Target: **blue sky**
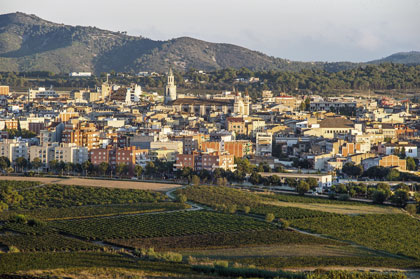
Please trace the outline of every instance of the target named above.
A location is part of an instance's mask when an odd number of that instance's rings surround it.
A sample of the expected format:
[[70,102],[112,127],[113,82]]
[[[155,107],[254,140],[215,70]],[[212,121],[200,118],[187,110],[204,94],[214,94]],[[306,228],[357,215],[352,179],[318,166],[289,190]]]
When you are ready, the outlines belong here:
[[37,15],[53,22],[75,25],[94,26],[115,31],[126,31],[132,35],[140,35],[157,40],[165,40],[182,36],[188,36],[212,42],[220,42],[236,44],[274,56],[293,60],[308,61],[366,61],[384,57],[400,51],[420,50],[420,0],[236,0],[151,0],[147,1],[131,0],[110,1],[106,0],[75,0],[71,1],[53,0],[0,0],[0,13],[6,13],[18,11]]

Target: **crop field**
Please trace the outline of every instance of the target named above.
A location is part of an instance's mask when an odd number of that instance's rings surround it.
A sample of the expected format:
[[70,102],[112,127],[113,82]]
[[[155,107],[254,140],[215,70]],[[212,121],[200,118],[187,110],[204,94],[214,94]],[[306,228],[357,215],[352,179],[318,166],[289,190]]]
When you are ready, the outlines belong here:
[[76,267],[98,267],[96,266],[107,267],[134,268],[138,268],[139,266],[134,259],[122,256],[123,255],[114,254],[91,252],[79,252],[75,253],[65,252],[57,252],[41,253],[35,252],[37,253],[18,253],[0,254],[0,274],[21,271],[37,269],[73,268]]
[[332,213],[305,209],[289,206],[279,206],[267,204],[266,203],[268,199],[252,193],[225,187],[203,186],[196,187],[190,187],[179,190],[179,192],[186,195],[188,199],[198,203],[210,206],[217,209],[225,209],[235,205],[238,210],[242,210],[246,206],[250,206],[250,212],[255,214],[264,215],[268,213],[274,214],[276,218],[292,219],[307,218],[331,216],[335,214]]
[[108,240],[108,242],[129,247],[138,248],[146,248],[153,247],[159,250],[169,250],[173,249],[180,250],[187,250],[224,248],[241,247],[249,247],[263,245],[320,245],[343,246],[343,243],[331,240],[298,233],[293,231],[282,229],[272,229],[274,230],[256,231],[230,232],[212,233],[195,235],[164,237],[137,238],[129,239],[120,239]]
[[234,260],[238,258],[251,257],[313,257],[317,256],[324,257],[357,257],[368,256],[366,251],[348,246],[335,246],[331,245],[309,244],[304,245],[296,244],[282,245],[275,244],[271,245],[265,245],[248,247],[230,248],[208,249],[185,251],[181,253],[186,256],[201,257],[228,260]]
[[306,256],[302,257],[296,256],[291,257],[245,257],[236,259],[236,262],[247,264],[252,264],[260,267],[283,268],[311,267],[315,268],[336,267],[340,266],[341,267],[382,267],[404,269],[404,268],[411,269],[416,269],[420,268],[420,262],[407,259],[400,259],[389,257],[376,257],[370,256],[366,257],[354,256],[347,257],[325,256]]
[[50,222],[51,226],[68,233],[88,239],[103,239],[140,238],[155,237],[176,236],[222,232],[249,231],[261,231],[275,228],[275,226],[268,223],[247,217],[211,212],[195,211],[197,212],[181,212],[161,214],[155,214],[131,216],[124,216],[117,218],[97,218],[85,220],[58,221]]
[[33,182],[37,182],[43,184],[75,185],[81,186],[98,187],[112,188],[125,189],[146,190],[157,191],[167,191],[176,188],[181,187],[181,185],[177,184],[156,183],[148,182],[115,180],[99,179],[80,178],[72,177],[67,178],[53,177],[27,177],[21,176],[17,177],[13,176],[0,176],[0,180],[18,181]]
[[188,205],[179,203],[165,202],[157,202],[153,203],[143,203],[108,205],[77,206],[74,207],[58,208],[51,207],[47,208],[42,208],[31,210],[5,211],[0,213],[0,220],[7,220],[12,216],[16,214],[22,214],[29,217],[44,220],[74,219],[79,218],[97,217],[144,213],[151,212],[159,212],[184,209],[189,207]]
[[330,203],[332,204],[324,203],[307,203],[295,202],[273,201],[267,201],[269,200],[263,202],[264,204],[277,206],[282,207],[291,207],[305,209],[309,210],[326,212],[340,214],[352,215],[357,214],[398,214],[402,213],[401,209],[389,206],[364,205],[344,204],[340,204]]
[[292,221],[292,225],[301,229],[330,236],[335,238],[353,242],[363,245],[370,248],[386,251],[393,254],[397,254],[420,259],[420,221],[403,214],[389,214],[387,215],[371,215],[349,216],[337,216],[325,218],[316,218],[301,220],[296,220]]
[[313,197],[296,195],[292,194],[281,194],[277,193],[269,194],[263,193],[265,194],[261,194],[257,193],[262,197],[265,197],[271,199],[287,202],[294,203],[309,203],[330,204],[335,204],[356,205],[362,206],[366,205],[368,206],[369,204],[362,202],[350,201],[346,201],[334,200],[315,196]]
[[42,183],[35,181],[30,181],[12,180],[1,180],[2,176],[0,176],[0,189],[4,187],[10,187],[17,190],[39,186]]
[[48,185],[26,190],[19,193],[23,197],[23,201],[19,204],[12,207],[12,209],[32,209],[54,207],[58,208],[67,207],[87,205],[124,204],[147,202],[147,203],[167,200],[167,197],[163,193],[148,191],[127,189],[129,190],[120,189],[100,188],[76,186],[52,185]]
[[75,239],[68,238],[58,234],[29,235],[3,234],[5,235],[0,235],[0,243],[8,247],[14,246],[14,247],[18,248],[20,252],[51,251],[79,251],[96,250],[100,250],[101,247],[90,243]]

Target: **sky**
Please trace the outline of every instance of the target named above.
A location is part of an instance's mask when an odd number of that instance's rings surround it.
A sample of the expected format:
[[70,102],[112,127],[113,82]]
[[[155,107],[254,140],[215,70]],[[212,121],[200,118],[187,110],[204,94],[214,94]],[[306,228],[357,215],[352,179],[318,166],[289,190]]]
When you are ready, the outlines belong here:
[[400,51],[420,50],[420,0],[205,0],[122,0],[116,1],[100,0],[0,0],[0,14],[18,11],[36,15],[50,21],[72,25],[92,26],[113,31],[126,31],[131,35],[139,35],[156,40],[165,40],[185,36],[213,42],[234,44],[262,52],[271,56],[301,61],[343,61],[362,62],[381,58]]

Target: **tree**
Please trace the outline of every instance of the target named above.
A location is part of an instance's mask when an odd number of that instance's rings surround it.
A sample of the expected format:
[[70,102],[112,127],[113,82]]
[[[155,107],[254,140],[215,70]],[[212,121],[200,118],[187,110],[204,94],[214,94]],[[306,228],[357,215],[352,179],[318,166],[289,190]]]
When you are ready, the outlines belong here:
[[181,195],[178,195],[178,201],[181,203],[186,203],[187,201],[187,196],[183,194],[179,194]]
[[415,161],[412,157],[408,157],[406,160],[407,169],[412,171],[416,170],[417,166]]
[[22,157],[17,157],[15,161],[16,165],[20,170],[20,171],[24,171],[23,170],[28,164],[28,162],[26,158]]
[[81,166],[83,171],[85,172],[85,175],[89,175],[88,174],[92,169],[93,166],[91,162],[90,161],[87,161],[83,162]]
[[249,214],[249,213],[251,209],[249,206],[244,206],[243,210],[245,214]]
[[349,162],[344,165],[342,169],[342,172],[350,176],[354,176],[357,177],[361,175],[362,175],[363,171],[363,167],[360,165],[356,165],[352,162]]
[[10,167],[11,163],[10,165],[10,161],[8,157],[2,156],[0,158],[0,169],[5,170]]
[[390,201],[397,206],[401,207],[405,207],[407,204],[409,197],[409,195],[407,191],[403,190],[398,190],[396,191],[395,191],[394,195],[391,196]]
[[40,158],[37,157],[33,159],[31,163],[32,167],[33,168],[37,170],[41,167],[42,167],[42,162]]
[[288,186],[293,187],[297,187],[297,180],[294,178],[286,178],[286,180],[285,181]]
[[387,193],[383,190],[377,190],[373,192],[372,199],[374,203],[379,204],[383,204],[383,203],[387,198]]
[[306,181],[309,185],[310,189],[316,189],[314,188],[318,187],[318,180],[314,178],[310,178],[306,179]]
[[116,173],[121,176],[126,175],[128,173],[129,169],[128,165],[123,163],[121,163],[116,166]]
[[192,185],[197,186],[200,184],[200,179],[197,175],[193,175],[191,181]]
[[265,217],[265,221],[270,222],[272,222],[275,218],[274,214],[272,213],[267,213]]
[[302,180],[300,180],[297,186],[297,188],[296,188],[298,193],[303,196],[308,190],[309,192],[310,186],[306,181]]
[[399,180],[400,176],[400,172],[399,171],[395,169],[391,169],[387,176],[386,177],[387,180],[390,181],[395,181]]
[[22,196],[15,190],[9,186],[5,187],[0,190],[0,200],[1,206],[3,209],[8,208],[8,207],[17,205],[23,200],[23,196]]
[[108,171],[109,171],[110,167],[109,163],[105,162],[101,162],[98,167],[99,170],[104,177]]
[[153,176],[151,175],[155,174],[156,170],[156,166],[155,166],[154,162],[148,161],[150,162],[147,162],[145,169],[146,174],[150,176]]
[[136,165],[134,170],[137,177],[137,178],[141,177],[142,173],[143,173],[143,169],[140,165]]

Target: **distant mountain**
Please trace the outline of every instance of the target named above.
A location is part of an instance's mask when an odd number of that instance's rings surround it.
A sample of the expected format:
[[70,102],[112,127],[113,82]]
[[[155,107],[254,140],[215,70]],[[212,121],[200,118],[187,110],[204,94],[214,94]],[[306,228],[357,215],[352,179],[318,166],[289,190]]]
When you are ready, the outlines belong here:
[[396,53],[384,58],[367,62],[370,64],[378,64],[386,62],[396,63],[403,64],[420,64],[420,51],[412,51],[408,52],[402,52]]
[[329,63],[321,62],[297,62],[268,56],[262,53],[231,44],[212,43],[187,37],[183,37],[165,41],[157,41],[139,36],[130,36],[120,32],[113,32],[92,27],[72,26],[50,22],[36,16],[18,12],[0,15],[0,71],[50,71],[54,72],[89,71],[96,73],[114,71],[123,72],[154,71],[163,72],[171,65],[179,70],[194,68],[208,71],[230,67],[235,68],[245,67],[254,70],[262,69],[266,70],[273,69],[297,71],[303,69],[324,69],[328,71],[336,71],[355,67],[361,64],[346,62]]

